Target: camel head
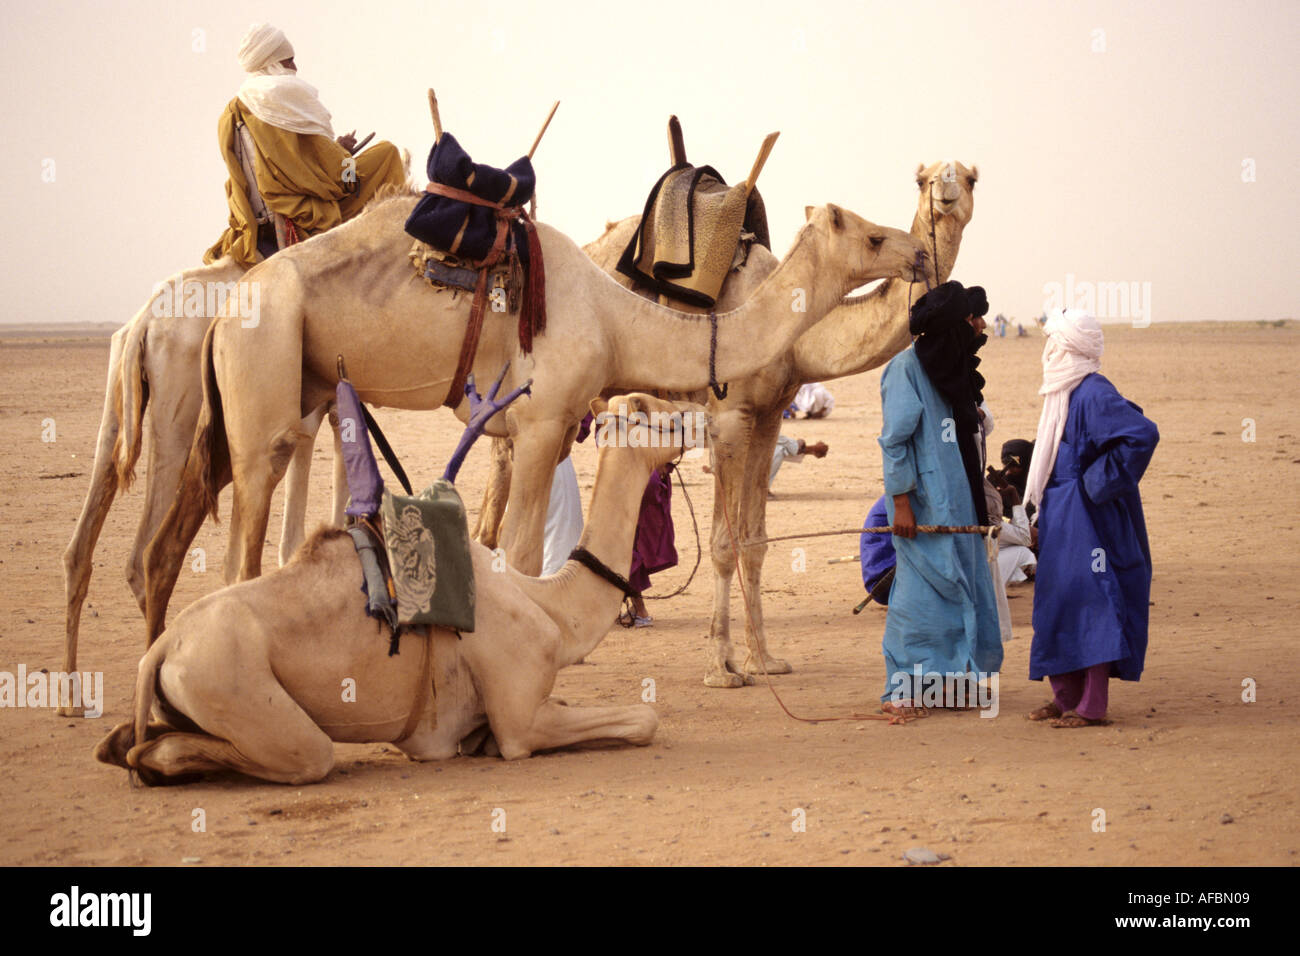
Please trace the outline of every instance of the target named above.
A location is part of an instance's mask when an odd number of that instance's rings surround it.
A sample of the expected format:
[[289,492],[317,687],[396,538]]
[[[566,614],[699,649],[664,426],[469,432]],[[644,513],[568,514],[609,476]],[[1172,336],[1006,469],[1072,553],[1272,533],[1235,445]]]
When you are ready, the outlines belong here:
[[710,424],[706,410],[701,406],[688,402],[671,402],[643,393],[631,393],[606,400],[598,398],[590,404],[595,418],[595,431],[602,461],[607,455],[635,456],[643,460],[647,472],[678,458],[684,450],[703,446]]
[[918,165],[916,180],[920,193],[918,203],[918,215],[924,222],[929,223],[931,204],[936,218],[951,217],[963,227],[969,222],[973,213],[973,191],[978,178],[978,168],[973,166],[967,167],[954,160],[944,160],[928,166]]
[[847,286],[842,294],[870,281],[895,277],[910,279],[920,279],[924,260],[929,257],[925,245],[909,233],[902,230],[877,225],[833,203],[820,207],[806,207],[807,228],[822,234],[829,259],[849,263]]

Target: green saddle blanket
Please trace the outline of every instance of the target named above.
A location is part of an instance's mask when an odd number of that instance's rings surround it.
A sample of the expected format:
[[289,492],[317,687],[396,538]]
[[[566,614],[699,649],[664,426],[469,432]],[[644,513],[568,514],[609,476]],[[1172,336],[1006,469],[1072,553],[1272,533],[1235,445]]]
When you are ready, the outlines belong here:
[[475,581],[465,509],[458,493],[450,482],[439,479],[417,496],[410,497],[383,492],[380,510],[385,544],[397,599],[399,624],[434,625],[472,633],[475,625]]

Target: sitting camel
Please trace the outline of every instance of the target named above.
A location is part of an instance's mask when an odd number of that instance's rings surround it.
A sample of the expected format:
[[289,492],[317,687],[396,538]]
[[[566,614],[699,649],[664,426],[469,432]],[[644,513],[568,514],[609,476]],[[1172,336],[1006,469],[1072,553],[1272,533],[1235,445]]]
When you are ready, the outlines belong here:
[[[470,305],[468,297],[439,294],[414,276],[407,257],[409,239],[402,227],[417,200],[398,196],[373,203],[359,218],[278,254],[244,276],[261,287],[261,320],[251,328],[230,314],[213,321],[204,348],[204,406],[176,501],[146,553],[146,623],[150,639],[161,633],[168,599],[193,536],[225,483],[233,480],[232,548],[241,581],[258,575],[272,491],[303,440],[301,418],[329,401],[337,379],[334,356],[346,351],[354,384],[363,402],[418,410],[439,406],[454,375]],[[514,334],[514,322],[486,322],[473,367],[481,376],[511,361],[512,388],[526,376],[535,381],[531,398],[510,407],[494,434],[513,437],[517,468],[501,542],[513,567],[530,575],[540,571],[542,534],[552,473],[571,442],[590,399],[609,385],[690,389],[752,373],[789,349],[795,338],[832,309],[850,289],[874,278],[914,275],[923,246],[906,232],[877,226],[830,204],[813,212],[784,261],[741,307],[710,320],[658,306],[628,292],[600,271],[569,238],[540,222],[536,226],[546,265],[545,291],[549,324],[525,355]],[[372,334],[358,341],[358,322],[372,321]],[[455,412],[464,420],[467,406],[461,401]]]
[[[421,627],[402,632],[399,654],[389,657],[387,628],[365,612],[361,568],[351,537],[343,530],[321,529],[282,570],[208,594],[182,612],[139,662],[133,722],[117,725],[95,750],[98,760],[136,770],[149,783],[179,782],[198,772],[231,769],[274,782],[300,784],[323,780],[334,764],[333,742],[391,742],[415,761],[455,757],[462,741],[487,724],[503,758],[518,759],[539,751],[599,740],[648,745],[659,723],[650,705],[570,707],[550,697],[558,671],[591,653],[605,636],[625,594],[616,583],[630,569],[638,504],[651,471],[678,456],[693,428],[684,427],[683,414],[703,415],[703,410],[632,393],[591,407],[614,417],[623,440],[601,447],[587,526],[580,544],[602,570],[573,558],[556,574],[539,579],[508,569],[495,572],[491,550],[471,542],[477,599],[475,630],[462,636],[447,628]],[[353,680],[354,700],[340,690]],[[153,711],[163,722],[148,723]]]

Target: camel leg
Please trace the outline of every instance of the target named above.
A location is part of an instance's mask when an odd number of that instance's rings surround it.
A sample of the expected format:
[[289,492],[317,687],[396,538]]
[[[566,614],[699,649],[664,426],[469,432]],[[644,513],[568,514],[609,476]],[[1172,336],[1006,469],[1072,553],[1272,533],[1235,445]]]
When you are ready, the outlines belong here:
[[499,544],[505,549],[509,565],[521,573],[537,577],[541,571],[545,522],[554,470],[559,462],[566,426],[548,421],[530,422],[513,437],[515,457],[506,514],[503,522]]
[[547,699],[537,708],[531,725],[523,735],[505,738],[493,728],[503,759],[514,759],[529,756],[534,752],[587,743],[618,741],[645,747],[651,742],[660,721],[653,708],[645,704],[624,706],[572,707]]
[[493,437],[491,441],[490,466],[489,477],[484,493],[483,501],[472,537],[489,549],[496,549],[508,495],[511,487],[512,467],[510,456],[510,439]]
[[[751,434],[745,466],[738,535],[742,541],[760,540],[766,538],[766,514],[768,479],[781,421],[779,409],[775,414],[769,411],[757,413],[754,430]],[[788,662],[772,657],[767,650],[762,608],[761,587],[762,567],[768,547],[765,543],[741,548],[741,566],[749,605],[746,620],[746,637],[749,654],[744,666],[747,673],[785,674],[793,670]]]
[[279,566],[284,566],[305,539],[305,522],[311,465],[315,444],[315,439],[329,406],[320,406],[302,420],[302,431],[311,438],[298,442],[288,466],[283,521],[278,556]]
[[[77,669],[76,661],[80,619],[93,568],[93,552],[117,489],[118,482],[113,453],[119,427],[115,402],[117,377],[120,372],[122,345],[120,334],[112,336],[105,403],[97,438],[90,488],[75,526],[73,536],[63,556],[66,604],[64,673],[74,673]],[[82,716],[84,712],[81,706],[59,707],[57,713],[61,716]]]
[[[238,570],[234,581],[245,581],[260,576],[272,494],[284,474],[296,448],[296,443],[284,436],[278,444],[272,461],[257,461],[253,467],[245,469],[243,482],[235,482],[233,513],[238,515],[239,524],[237,535],[232,535],[232,549],[238,562]],[[235,473],[239,474],[239,466],[235,466]]]
[[[233,632],[210,634],[200,651],[192,642],[173,647],[158,673],[159,685],[170,703],[210,734],[171,733],[132,748],[127,757],[129,764],[168,776],[218,769],[231,769],[274,782],[296,784],[315,782],[327,776],[335,761],[332,741],[277,681],[264,661],[260,667],[247,660],[244,629],[235,628]],[[212,661],[227,661],[229,666],[214,671]]]
[[738,451],[748,446],[753,413],[745,409],[724,411],[718,418],[719,434],[714,446],[713,466],[714,476],[714,503],[711,533],[711,557],[714,569],[714,596],[709,638],[708,666],[704,680],[706,686],[718,688],[735,688],[754,682],[732,664],[733,649],[730,637],[730,590],[735,566],[733,544],[727,521],[728,514],[736,534],[740,533],[739,503],[743,487],[743,460]]
[[329,749],[328,757],[316,752],[305,758],[296,754],[278,753],[268,758],[252,758],[243,754],[236,746],[222,739],[201,734],[170,733],[131,749],[127,759],[132,767],[169,777],[230,769],[276,783],[301,784],[317,782],[325,777],[333,766],[333,746],[329,738],[312,725]]
[[[189,547],[206,517],[206,513],[193,503],[197,493],[187,490],[186,481],[191,478],[188,469],[183,476],[180,491],[144,552],[144,562],[146,586],[145,609],[147,643],[151,645],[164,630],[167,606]],[[229,481],[228,476],[220,487]]]
[[145,482],[144,508],[128,561],[126,577],[141,611],[145,613],[146,593],[144,557],[147,546],[161,525],[178,489],[202,404],[201,392],[195,385],[195,371],[199,365],[199,343],[178,332],[174,335],[153,334],[145,361],[150,382],[148,429],[150,440]]

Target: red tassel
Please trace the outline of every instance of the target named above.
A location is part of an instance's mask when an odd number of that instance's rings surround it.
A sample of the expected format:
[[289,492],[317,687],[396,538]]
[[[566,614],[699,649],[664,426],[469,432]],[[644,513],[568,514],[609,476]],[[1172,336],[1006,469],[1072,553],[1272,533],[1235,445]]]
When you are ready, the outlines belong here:
[[541,244],[533,223],[521,209],[521,217],[526,227],[529,256],[524,298],[520,310],[519,337],[520,345],[525,355],[531,353],[533,337],[542,334],[546,326],[545,271]]

